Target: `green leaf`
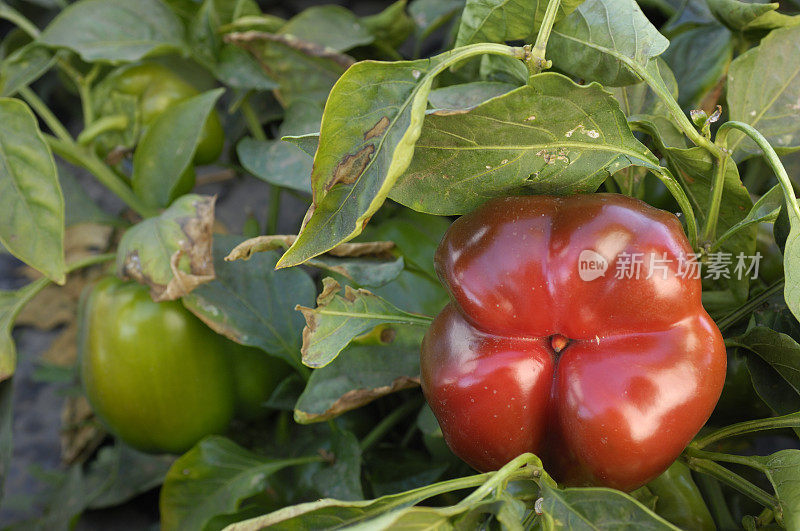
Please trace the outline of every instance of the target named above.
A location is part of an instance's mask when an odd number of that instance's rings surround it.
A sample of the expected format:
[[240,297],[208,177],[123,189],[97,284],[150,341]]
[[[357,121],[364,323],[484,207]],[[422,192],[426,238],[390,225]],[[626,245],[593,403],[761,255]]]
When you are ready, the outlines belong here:
[[[624,114],[630,118],[637,115],[641,115],[671,117],[665,105],[646,82],[640,82],[635,84],[619,87],[612,87],[608,89],[617,99]],[[651,64],[651,68],[663,82],[668,91],[674,98],[678,98],[678,85],[674,74],[667,63],[661,57],[656,57]]]
[[134,450],[118,440],[113,446],[105,446],[100,449],[96,459],[92,461],[86,474],[87,490],[90,494],[87,508],[98,509],[119,505],[141,494],[162,484],[165,475],[174,461],[174,457],[166,455],[151,455]]
[[264,490],[271,475],[284,468],[313,461],[319,458],[314,457],[277,460],[271,460],[246,450],[228,439],[218,436],[211,436],[204,439],[175,462],[167,474],[160,496],[161,528],[165,531],[184,529],[202,530],[213,517],[236,512],[243,500]]
[[324,288],[317,298],[317,308],[298,306],[306,320],[306,326],[303,331],[302,361],[307,367],[318,368],[326,366],[356,337],[382,324],[408,324],[426,326],[431,322],[427,318],[403,311],[385,300],[364,289],[353,290],[350,286],[345,286],[344,295],[340,295],[341,285],[328,276],[323,282]]
[[531,78],[530,84],[491,100],[467,112],[455,113],[434,113],[427,116],[411,165],[389,194],[391,198],[415,210],[442,215],[464,214],[491,198],[521,192],[561,194],[594,191],[612,174],[630,165],[657,166],[657,160],[632,134],[617,102],[600,85],[579,86],[561,74],[543,73]]
[[633,64],[643,69],[650,59],[659,55],[666,50],[669,43],[648,20],[634,0],[587,0],[572,14],[554,25],[548,46],[548,56],[557,68],[589,81],[597,81],[605,85],[619,86],[637,83],[641,79],[628,68]]
[[[794,27],[774,30],[762,40],[760,45],[739,56],[731,63],[727,80],[727,97],[730,119],[751,125],[766,137],[777,153],[782,154],[800,149],[800,54],[795,53],[800,42],[800,25]],[[740,131],[732,131],[728,138],[728,147],[731,151],[740,150],[739,156],[747,156],[760,153],[759,148]]]
[[384,9],[382,12],[362,18],[361,23],[375,38],[377,44],[387,46],[391,48],[396,48],[403,44],[415,28],[415,23],[406,11],[407,0],[397,0]]
[[277,82],[270,77],[266,73],[249,53],[231,44],[224,44],[220,49],[217,60],[213,67],[212,71],[217,79],[228,87],[246,90],[273,90],[279,86]]
[[790,226],[790,230],[783,249],[785,278],[784,298],[788,306],[796,318],[800,315],[800,219],[796,210],[787,204],[786,210]]
[[412,158],[415,144],[421,130],[429,92],[436,76],[449,66],[470,57],[489,53],[515,56],[517,49],[495,44],[479,44],[448,52],[425,60],[390,63],[364,61],[354,65],[338,80],[327,101],[320,135],[320,147],[315,155],[312,182],[314,201],[306,224],[294,244],[279,261],[278,267],[289,267],[303,262],[357,236],[374,213],[379,209],[397,178],[405,171]]
[[194,154],[203,133],[205,122],[213,111],[216,102],[225,89],[216,89],[182,101],[168,108],[150,124],[141,138],[134,154],[133,163],[132,188],[147,204],[159,207],[165,207],[169,205],[184,172],[190,168]]
[[745,2],[737,0],[707,0],[708,6],[715,17],[727,26],[735,31],[768,30],[800,24],[800,16],[791,16],[776,12],[780,4],[776,3]]
[[412,0],[409,6],[409,13],[413,19],[417,27],[416,33],[418,41],[422,41],[453,18],[465,6],[465,0]]
[[757,326],[752,328],[735,340],[737,345],[745,347],[759,356],[772,366],[794,390],[796,393],[800,394],[800,345],[789,336],[761,326]]
[[317,44],[306,42],[291,36],[254,32],[228,34],[225,40],[241,47],[252,54],[271,79],[275,80],[279,87],[275,93],[282,106],[287,108],[297,101],[307,101],[324,102],[332,86],[353,62],[352,58]]
[[375,333],[367,334],[367,338],[350,343],[334,360],[324,367],[313,371],[305,389],[294,406],[294,421],[304,424],[328,420],[388,394],[419,385],[419,349],[425,328],[393,325],[379,327]]
[[199,285],[214,279],[214,270],[211,260],[211,236],[214,220],[214,204],[215,198],[190,194],[181,197],[159,216],[142,221],[125,232],[117,248],[117,272],[120,277],[134,279],[151,287],[151,295],[155,301],[174,300],[185,295]]
[[40,36],[40,42],[53,47],[67,48],[77,53],[87,62],[104,61],[115,63],[137,61],[147,56],[184,50],[183,36],[184,32],[183,26],[175,14],[161,0],[139,0],[132,2],[125,0],[81,0],[64,9],[48,26]]
[[[0,385],[7,385],[5,381],[15,373],[17,355],[15,345],[11,334],[13,327],[14,321],[24,306],[29,301],[49,283],[46,279],[39,279],[15,291],[0,290]],[[0,478],[6,476],[0,474]]]
[[16,50],[0,63],[0,96],[12,96],[20,89],[35,81],[50,69],[56,62],[57,56],[48,49],[38,43],[33,42]]
[[84,223],[90,223],[123,226],[122,220],[106,212],[95,203],[73,173],[63,165],[57,163],[59,180],[65,202],[65,225],[68,227]]
[[303,319],[301,314],[293,310],[296,304],[307,305],[313,303],[315,291],[313,280],[302,270],[274,271],[277,255],[273,252],[256,253],[249,260],[228,262],[224,258],[232,248],[241,241],[240,237],[216,235],[214,239],[214,268],[216,272],[216,279],[196,289],[182,300],[184,305],[215,331],[241,344],[257,347],[274,356],[279,357],[295,367],[302,367],[300,360],[301,334]]
[[755,203],[745,218],[731,227],[721,236],[715,241],[715,246],[726,240],[738,232],[751,226],[761,223],[771,223],[776,220],[783,205],[783,192],[780,185],[775,185]]
[[709,24],[688,30],[672,38],[669,47],[662,56],[672,69],[679,85],[679,103],[682,107],[697,108],[707,94],[715,87],[724,76],[733,57],[734,41],[733,36],[729,30],[720,24]]
[[518,85],[503,82],[477,81],[432,90],[429,96],[430,105],[436,110],[469,110],[495,97],[501,96],[518,87]]
[[24,103],[17,99],[0,98],[0,123],[4,124],[0,130],[0,243],[12,254],[57,283],[64,284],[66,277],[66,268],[64,254],[64,201],[53,156],[39,128],[36,117]]
[[756,456],[750,458],[757,460],[766,470],[765,472],[775,490],[782,512],[781,518],[783,526],[787,529],[795,529],[800,527],[800,450],[794,449],[785,449],[768,456]]
[[[500,43],[513,40],[527,39],[537,33],[543,19],[548,4],[548,0],[467,0],[461,19],[455,46],[457,47],[478,42],[496,42]],[[573,11],[581,4],[584,0],[562,0],[557,11],[556,20],[560,20]]]
[[340,52],[346,51],[354,47],[372,43],[375,37],[356,15],[344,7],[333,5],[309,7],[288,21],[276,34],[290,36],[305,42],[312,43]]
[[677,528],[623,492],[605,488],[568,488],[564,490],[553,488],[546,484],[541,484],[542,501],[541,511],[554,522],[557,529],[584,530],[610,529],[629,530],[679,530]]

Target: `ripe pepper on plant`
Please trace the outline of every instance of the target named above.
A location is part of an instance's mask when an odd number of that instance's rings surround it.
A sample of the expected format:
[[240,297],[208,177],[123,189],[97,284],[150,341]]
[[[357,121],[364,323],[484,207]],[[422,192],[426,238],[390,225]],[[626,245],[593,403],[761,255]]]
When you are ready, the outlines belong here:
[[[678,274],[679,262],[687,260],[692,250],[676,217],[637,200],[614,194],[591,194],[565,197],[533,196],[496,199],[454,222],[443,239],[435,257],[437,271],[453,300],[435,319],[423,341],[421,357],[422,388],[452,451],[479,471],[495,470],[522,452],[535,452],[556,479],[568,485],[601,485],[629,491],[649,482],[667,469],[708,419],[720,394],[725,377],[726,357],[721,333],[701,305],[700,279]],[[583,252],[608,269],[590,279],[578,275]],[[623,259],[642,254],[642,268],[636,276],[616,278]],[[665,264],[659,269],[653,268],[656,258]]]

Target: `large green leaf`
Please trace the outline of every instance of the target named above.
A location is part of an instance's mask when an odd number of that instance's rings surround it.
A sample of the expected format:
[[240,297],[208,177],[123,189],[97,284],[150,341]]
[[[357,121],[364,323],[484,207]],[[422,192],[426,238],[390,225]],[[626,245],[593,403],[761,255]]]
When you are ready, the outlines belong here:
[[637,531],[642,530],[679,530],[677,528],[623,492],[604,488],[569,488],[562,490],[543,484],[541,488],[542,502],[540,511],[559,529],[568,529],[578,531],[587,530],[608,529]]
[[412,0],[409,6],[409,12],[417,27],[416,33],[418,41],[423,40],[437,29],[452,19],[465,5],[465,0]]
[[[526,39],[537,33],[543,19],[548,4],[548,0],[467,0],[461,19],[455,46],[456,47],[478,42],[496,42],[500,43],[513,40]],[[557,11],[556,20],[562,19],[577,8],[584,0],[562,0]]]
[[795,529],[800,528],[800,450],[794,449],[785,449],[768,456],[751,457],[757,460],[765,468],[765,472],[775,491],[782,511],[781,518],[783,526],[787,529]]
[[632,134],[616,100],[598,85],[580,86],[560,74],[544,73],[532,78],[529,85],[493,99],[467,112],[432,114],[427,116],[411,165],[392,190],[391,198],[416,210],[443,215],[460,214],[470,211],[488,199],[521,191],[558,194],[593,191],[610,175],[630,165],[656,166],[658,161]]
[[222,94],[223,89],[216,89],[182,101],[167,109],[149,126],[139,142],[133,157],[133,174],[131,180],[133,189],[147,204],[158,207],[167,207],[183,174],[190,168],[195,151],[202,137],[205,122],[213,111],[216,102]]
[[58,180],[57,169],[51,152],[38,126],[37,119],[24,103],[17,99],[0,98],[0,212],[0,243],[12,254],[56,282],[64,283],[66,269],[64,253],[64,200]]
[[139,0],[132,2],[125,0],[81,0],[64,9],[48,26],[41,35],[40,42],[50,46],[67,48],[77,53],[87,62],[106,61],[113,63],[135,61],[149,55],[168,52],[181,52],[184,48],[183,38],[184,28],[174,12],[159,0]]
[[339,52],[343,52],[355,47],[371,43],[374,39],[368,28],[350,11],[344,7],[333,5],[309,7],[288,21],[277,33],[281,35],[290,35],[300,40],[326,47]]
[[440,110],[444,109],[451,110],[465,110],[470,109],[490,99],[504,94],[518,87],[518,85],[503,82],[481,81],[454,85],[432,90],[429,96],[429,102],[434,109]]
[[224,437],[211,436],[204,439],[175,462],[167,474],[160,496],[161,528],[166,531],[183,530],[203,530],[211,519],[216,516],[236,512],[242,500],[263,491],[271,475],[284,468],[313,461],[315,457],[277,460],[268,459],[244,449]]
[[554,26],[548,46],[548,56],[557,68],[589,81],[597,81],[605,85],[618,86],[636,83],[641,79],[625,65],[632,64],[644,69],[649,60],[665,51],[669,43],[649,21],[634,0],[586,0],[577,10]]
[[737,31],[760,30],[768,30],[800,24],[800,16],[792,16],[776,12],[780,4],[774,3],[748,2],[736,0],[707,0],[707,4],[716,18],[732,29]]
[[679,103],[684,108],[697,108],[705,95],[715,87],[724,76],[733,56],[734,41],[732,33],[721,24],[709,24],[688,30],[671,39],[669,47],[662,56],[672,69],[679,86]]
[[793,339],[787,335],[762,326],[757,326],[750,329],[743,335],[734,340],[737,346],[742,346],[755,353],[774,368],[796,393],[800,395],[800,345]]
[[297,265],[357,236],[374,213],[379,209],[394,183],[410,164],[416,141],[421,131],[431,85],[438,74],[449,66],[474,56],[490,53],[515,57],[520,51],[503,45],[489,44],[476,44],[423,60],[389,63],[365,61],[354,65],[338,80],[327,101],[320,134],[320,146],[315,155],[312,182],[314,201],[305,225],[293,246],[287,251],[278,263],[279,268]]
[[[727,82],[727,97],[730,119],[750,124],[763,134],[779,155],[800,149],[800,55],[796,52],[800,44],[800,26],[775,30],[762,40],[760,45],[737,57],[730,66]],[[760,152],[756,145],[739,131],[732,131],[728,138],[728,148],[733,151],[740,150],[739,155],[752,155]]]
[[419,349],[424,331],[423,327],[392,325],[383,326],[363,339],[355,341],[345,348],[338,357],[325,367],[313,371],[305,389],[295,405],[294,417],[297,422],[304,423],[325,421],[353,409],[358,408],[378,398],[400,390],[419,385]]
[[313,305],[315,290],[312,279],[302,270],[274,271],[277,256],[275,252],[261,252],[254,255],[248,260],[225,261],[225,257],[232,248],[241,241],[240,237],[216,235],[214,239],[214,265],[216,280],[199,287],[183,299],[184,305],[214,330],[239,343],[260,348],[271,355],[279,357],[296,367],[300,367],[301,332],[304,324],[302,315],[294,310],[295,305]]
[[156,301],[176,299],[185,295],[202,283],[209,282],[214,279],[214,269],[211,260],[211,236],[214,220],[214,198],[189,194],[181,197],[159,216],[146,219],[125,232],[117,249],[117,272],[121,277],[134,279],[151,287],[151,295]]

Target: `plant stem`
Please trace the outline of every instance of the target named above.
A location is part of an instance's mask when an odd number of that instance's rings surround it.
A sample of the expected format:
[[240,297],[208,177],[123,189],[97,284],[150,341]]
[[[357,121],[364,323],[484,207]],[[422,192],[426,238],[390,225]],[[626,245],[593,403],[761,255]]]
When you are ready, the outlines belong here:
[[714,461],[718,461],[735,464],[748,467],[753,468],[764,473],[764,467],[755,462],[751,459],[747,457],[703,450],[691,446],[686,449],[686,455],[697,458]]
[[518,472],[525,472],[524,479],[538,478],[541,470],[537,463],[538,459],[531,453],[522,454],[510,461],[499,470],[495,472],[493,476],[460,502],[457,506],[467,506],[475,502],[484,498],[488,495],[501,484],[517,478],[507,471],[520,469],[524,465],[528,465]]
[[281,195],[283,188],[274,184],[270,184],[270,201],[269,208],[266,231],[267,234],[276,234],[279,220],[281,199]]
[[261,141],[266,141],[267,137],[259,120],[255,112],[250,103],[249,99],[250,95],[249,95],[241,102],[240,109],[245,120],[247,127],[254,139]]
[[92,153],[70,140],[68,142],[45,134],[45,139],[52,150],[67,161],[80,166],[92,173],[99,181],[128,205],[132,209],[144,217],[151,217],[158,214],[158,209],[146,205],[115,172]]
[[366,451],[379,441],[388,431],[409,414],[419,409],[422,404],[421,400],[417,399],[408,401],[383,418],[361,441],[360,446],[362,452]]
[[4,19],[14,24],[34,40],[38,38],[41,32],[34,24],[18,11],[0,2],[0,19]]
[[727,137],[731,129],[735,129],[739,130],[752,139],[762,150],[764,159],[773,171],[782,187],[788,208],[792,208],[797,217],[800,218],[800,208],[794,193],[794,189],[786,171],[774,150],[765,137],[757,130],[748,124],[736,121],[730,121],[721,125],[718,130],[716,139],[718,144],[723,147],[727,146]]
[[689,457],[686,460],[688,466],[693,470],[713,477],[735,489],[753,499],[764,506],[770,508],[778,508],[778,501],[771,495],[730,470],[712,461],[704,459]]
[[123,130],[127,128],[128,124],[128,117],[124,115],[114,115],[103,117],[87,126],[77,137],[77,143],[81,145],[88,145],[100,135],[106,132],[116,130]]
[[711,195],[706,222],[701,237],[700,245],[704,247],[711,244],[716,235],[716,230],[724,187],[725,174],[729,158],[729,154],[723,153],[719,158],[715,159],[715,166],[714,177],[712,182]]
[[782,279],[775,282],[757,295],[732,312],[726,315],[717,321],[717,325],[722,333],[728,328],[743,318],[750,315],[751,312],[757,308],[772,296],[780,291],[784,286],[784,280]]
[[701,449],[720,440],[731,437],[769,429],[794,428],[800,427],[800,412],[787,415],[757,420],[742,422],[725,427],[715,431],[710,434],[694,440],[689,446],[690,448]]
[[67,273],[70,273],[80,269],[101,263],[113,260],[116,258],[116,253],[103,253],[105,254],[92,255],[73,262],[67,265]]
[[534,44],[526,60],[531,75],[535,75],[552,66],[552,62],[546,60],[546,47],[562,0],[549,0],[543,19]]
[[64,141],[73,142],[72,137],[63,125],[42,100],[28,87],[22,87],[18,92],[23,98],[40,117],[57,137]]

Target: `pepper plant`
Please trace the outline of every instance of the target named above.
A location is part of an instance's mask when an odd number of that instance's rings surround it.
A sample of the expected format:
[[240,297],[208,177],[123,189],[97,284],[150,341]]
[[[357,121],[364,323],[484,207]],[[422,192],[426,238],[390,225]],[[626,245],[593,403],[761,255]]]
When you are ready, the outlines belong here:
[[[800,529],[800,209],[795,194],[800,167],[800,4],[710,0],[396,0],[357,13],[333,4],[297,9],[295,3],[248,0],[0,0],[0,241],[3,252],[26,264],[29,283],[0,293],[0,477],[7,474],[14,443],[15,324],[46,327],[53,300],[67,300],[66,331],[81,328],[81,341],[65,334],[59,343],[70,355],[40,363],[68,389],[62,471],[53,474],[46,504],[22,526],[72,527],[91,511],[119,506],[157,488],[162,529],[398,527],[545,529]],[[478,473],[453,454],[446,443],[464,426],[448,424],[446,407],[436,403],[438,422],[420,389],[420,347],[434,317],[441,312],[463,323],[437,273],[461,304],[475,304],[495,329],[513,328],[517,314],[486,309],[501,288],[474,300],[466,282],[433,264],[437,247],[454,220],[498,198],[531,195],[570,196],[570,205],[622,202],[668,223],[680,255],[692,255],[702,296],[688,284],[675,292],[723,338],[728,371],[722,384],[722,342],[715,339],[714,375],[695,374],[703,419],[722,390],[711,416],[672,464],[665,462],[632,480],[618,456],[604,463],[615,483],[558,476],[582,455],[599,456],[604,439],[571,438],[570,455],[547,453],[559,466],[553,471],[524,445]],[[198,329],[182,360],[188,376],[207,358],[229,366],[219,372],[220,404],[154,417],[185,395],[179,374],[147,379],[177,347],[127,372],[139,333],[147,354]],[[155,324],[133,332],[122,303],[107,301],[114,312],[77,311],[77,289],[109,274],[139,287],[101,279],[137,296]],[[257,178],[264,207],[238,227],[216,223],[212,181],[223,194],[244,186],[245,175]],[[574,303],[558,323],[595,330],[627,326],[597,314],[590,319],[576,283],[562,295]],[[650,313],[641,321],[680,323],[680,303],[665,313],[650,300],[628,306]],[[192,424],[209,426],[176,443],[151,432]],[[100,208],[86,189],[92,179],[122,208]],[[516,235],[504,234],[494,259],[522,250]],[[480,464],[483,449],[459,437],[459,453]],[[153,317],[166,307],[187,324],[168,338],[168,317]],[[620,261],[592,255],[605,275],[617,274]],[[557,329],[547,338],[556,355],[571,348]],[[249,369],[236,369],[240,344],[255,359]],[[585,211],[572,219],[576,235],[593,224]],[[281,215],[303,222],[279,234]],[[278,368],[260,380],[260,356]],[[458,237],[472,246],[485,235],[477,230]],[[603,309],[624,303],[611,289]],[[246,416],[232,413],[244,396],[249,401]],[[663,444],[679,440],[664,422]],[[200,421],[211,409],[225,410],[211,422]],[[458,260],[440,248],[436,263]],[[122,355],[107,337],[132,346]],[[119,380],[103,382],[106,362]],[[154,445],[135,441],[130,434],[162,441]]]

